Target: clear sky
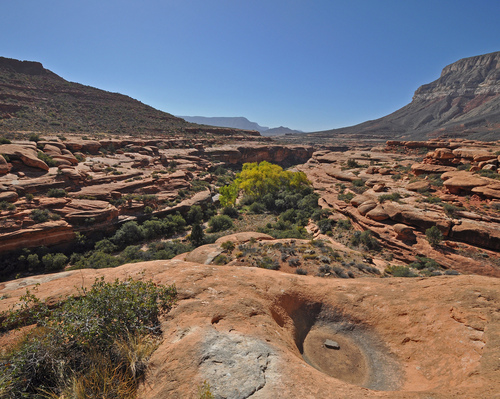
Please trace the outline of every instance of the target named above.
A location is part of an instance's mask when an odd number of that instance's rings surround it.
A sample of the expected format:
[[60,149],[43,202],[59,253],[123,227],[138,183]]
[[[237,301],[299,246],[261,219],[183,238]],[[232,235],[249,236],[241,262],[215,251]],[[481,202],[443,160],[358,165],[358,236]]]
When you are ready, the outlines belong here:
[[177,115],[206,116],[243,116],[263,126],[276,127],[281,125],[306,131],[322,130],[351,125],[386,115],[409,103],[416,88],[438,78],[443,67],[459,59],[500,50],[500,0],[175,0],[3,0],[1,4],[0,56],[42,62],[44,66],[67,80],[130,96],[156,108]]

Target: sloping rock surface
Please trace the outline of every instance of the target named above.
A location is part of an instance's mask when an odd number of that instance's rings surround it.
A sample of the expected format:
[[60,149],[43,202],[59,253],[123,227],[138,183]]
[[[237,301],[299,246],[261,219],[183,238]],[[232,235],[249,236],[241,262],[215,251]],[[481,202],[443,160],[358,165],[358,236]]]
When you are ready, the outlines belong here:
[[[153,279],[158,284],[176,284],[179,294],[179,302],[162,322],[164,339],[150,360],[149,370],[138,394],[141,399],[182,398],[197,397],[199,386],[208,381],[216,398],[329,398],[333,397],[352,398],[484,398],[496,396],[500,383],[498,370],[500,321],[497,310],[500,305],[500,288],[498,279],[478,276],[448,276],[420,279],[320,279],[308,276],[297,276],[255,268],[204,265],[176,260],[129,264],[114,269],[84,270],[20,279],[0,284],[0,311],[11,307],[27,289],[39,283],[37,295],[43,299],[55,299],[76,292],[76,287],[89,287],[100,275],[109,281],[119,278]],[[311,366],[302,358],[303,343],[315,342],[307,337],[318,330],[330,332],[327,338],[340,343],[340,350],[325,349],[322,338],[317,349],[307,347],[320,357],[342,355],[348,349],[361,354],[360,359],[373,359],[362,365],[367,372],[354,382],[348,382],[340,376],[336,378]],[[379,354],[386,362],[378,362],[375,353]],[[1,345],[9,336],[5,335],[0,338]]]

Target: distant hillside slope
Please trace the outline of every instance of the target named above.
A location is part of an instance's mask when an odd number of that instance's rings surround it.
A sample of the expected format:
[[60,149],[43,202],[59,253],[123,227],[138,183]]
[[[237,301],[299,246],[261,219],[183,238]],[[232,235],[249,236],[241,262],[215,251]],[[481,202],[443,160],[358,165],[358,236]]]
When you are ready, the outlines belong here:
[[411,103],[387,116],[350,127],[312,133],[314,135],[323,137],[343,135],[353,137],[365,137],[370,136],[387,139],[420,140],[436,137],[460,137],[483,140],[500,140],[500,52],[483,55],[462,59],[444,68],[439,79],[431,83],[422,86],[416,91]]
[[270,136],[276,136],[290,134],[304,133],[301,131],[297,130],[293,130],[289,128],[281,126],[276,128],[272,128],[264,132],[263,135]]
[[249,130],[255,130],[261,132],[268,130],[270,128],[261,126],[254,122],[249,121],[246,117],[214,117],[192,116],[178,116],[181,118],[189,122],[194,123],[212,126],[216,126],[233,128]]
[[[43,67],[41,63],[0,57],[0,132],[23,131],[33,131],[45,133],[71,132],[92,133],[106,133],[135,135],[147,133],[158,134],[168,134],[188,132],[198,134],[206,130],[211,131],[215,129],[202,127],[185,121],[168,113],[157,110],[125,95],[113,93],[76,83],[69,82]],[[219,129],[210,133],[230,135],[234,133],[242,135],[248,132]]]
[[301,131],[289,129],[289,128],[281,126],[276,128],[270,128],[261,126],[255,122],[250,121],[244,117],[214,117],[192,116],[178,116],[189,122],[213,126],[217,126],[241,129],[254,130],[258,131],[265,136],[272,136],[283,135],[289,133],[302,133]]

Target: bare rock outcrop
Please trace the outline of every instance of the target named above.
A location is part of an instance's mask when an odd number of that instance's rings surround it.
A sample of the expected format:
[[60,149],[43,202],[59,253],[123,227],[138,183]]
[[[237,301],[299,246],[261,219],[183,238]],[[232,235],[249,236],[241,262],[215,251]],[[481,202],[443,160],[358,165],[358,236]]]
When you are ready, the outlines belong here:
[[[497,279],[483,276],[444,276],[427,279],[322,279],[310,276],[297,276],[256,268],[204,265],[175,259],[131,264],[112,269],[81,270],[14,280],[0,284],[0,311],[7,310],[30,288],[38,283],[37,295],[41,298],[57,298],[76,293],[76,287],[89,287],[101,275],[107,282],[125,278],[151,279],[158,284],[175,284],[179,293],[178,303],[162,321],[163,339],[151,357],[147,374],[137,396],[143,399],[196,397],[204,381],[210,384],[213,396],[224,398],[299,398],[310,397],[325,399],[334,396],[345,398],[419,398],[428,397],[487,398],[496,395],[500,382],[497,367],[500,349],[496,342],[500,332],[500,323],[497,315],[500,299]],[[338,367],[320,370],[314,366],[331,354],[324,344],[326,338],[340,343],[335,353],[353,362],[355,376],[341,373]]]
[[75,234],[71,225],[64,220],[60,220],[36,224],[24,229],[6,232],[0,235],[0,253],[4,253],[21,248],[34,248],[42,246],[46,246],[48,247],[56,244],[60,244],[72,242],[75,238]]
[[19,159],[27,166],[40,169],[47,171],[50,170],[48,166],[45,162],[38,158],[36,149],[30,145],[4,144],[0,146],[0,154],[6,155],[11,159]]
[[462,220],[461,224],[454,225],[450,235],[455,239],[475,245],[486,248],[498,251],[500,250],[500,230],[495,225],[481,221],[476,221]]

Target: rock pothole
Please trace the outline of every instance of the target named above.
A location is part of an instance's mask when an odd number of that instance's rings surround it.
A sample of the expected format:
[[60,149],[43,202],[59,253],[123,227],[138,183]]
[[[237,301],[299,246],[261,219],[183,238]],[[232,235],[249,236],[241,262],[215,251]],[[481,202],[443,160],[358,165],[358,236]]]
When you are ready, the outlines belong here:
[[366,325],[361,321],[337,310],[329,308],[321,303],[307,303],[299,304],[297,299],[286,298],[282,303],[284,309],[292,321],[295,343],[304,360],[310,365],[325,374],[348,383],[375,390],[388,391],[397,391],[403,384],[403,369],[389,349],[372,328]]

